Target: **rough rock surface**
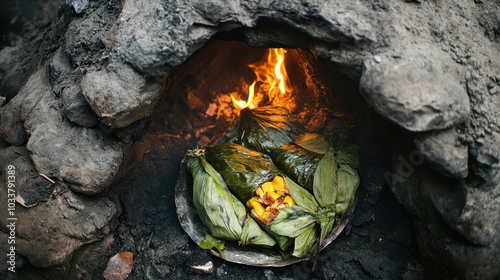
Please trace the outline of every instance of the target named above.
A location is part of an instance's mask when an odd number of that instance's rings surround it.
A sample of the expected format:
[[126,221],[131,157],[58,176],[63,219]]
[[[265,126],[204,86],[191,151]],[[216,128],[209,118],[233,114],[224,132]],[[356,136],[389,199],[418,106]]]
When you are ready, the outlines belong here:
[[[323,60],[361,85],[361,92],[366,100],[381,116],[403,128],[396,137],[408,136],[408,148],[418,140],[430,166],[455,178],[449,178],[426,168],[411,174],[403,173],[392,186],[399,201],[416,217],[417,235],[431,274],[449,278],[460,276],[471,279],[498,279],[498,237],[500,173],[500,95],[499,24],[500,4],[496,1],[343,1],[233,1],[125,0],[90,1],[85,12],[77,15],[66,5],[40,13],[57,18],[42,17],[26,25],[25,36],[0,50],[0,93],[9,102],[0,108],[0,146],[27,144],[36,170],[45,173],[75,191],[88,194],[103,193],[115,178],[128,141],[139,135],[158,96],[159,81],[164,74],[172,71],[187,59],[213,36],[241,39],[253,46],[312,46]],[[124,213],[119,235],[123,246],[133,245],[139,240],[137,251],[145,261],[162,259],[163,266],[154,268],[158,277],[179,273],[161,253],[166,252],[181,262],[192,253],[186,246],[170,250],[148,235],[153,224],[150,218],[135,226],[136,213],[130,210]],[[27,221],[41,208],[47,214],[57,207],[65,207],[72,196],[83,202],[86,198],[68,190],[21,213]],[[25,248],[21,253],[39,267],[55,265],[66,261],[74,249],[97,238],[79,240],[62,238],[71,250],[61,260],[51,256],[42,261],[43,256]],[[372,277],[383,277],[377,264],[355,255],[351,262],[341,263],[349,268],[361,267]],[[71,216],[73,223],[54,224],[55,237],[86,228],[84,220]],[[238,276],[238,268],[219,263],[210,277]],[[34,231],[42,237],[30,241],[30,246],[40,252],[52,245],[42,231]],[[288,276],[278,271],[244,271],[265,277]],[[457,132],[460,147],[452,146],[452,137],[442,129]],[[396,152],[393,173],[401,171],[400,153]],[[464,172],[465,146],[468,146],[468,174]],[[72,275],[86,275],[76,263]],[[429,142],[440,143],[431,149],[424,149]],[[320,278],[335,278],[327,270]],[[156,253],[146,253],[151,242]],[[359,236],[368,236],[359,224]],[[111,241],[107,239],[99,242],[105,248]],[[106,201],[106,198],[93,198],[87,201]],[[401,148],[407,144],[402,141],[394,141]],[[136,182],[128,190],[137,188],[142,182]],[[119,202],[134,200],[126,195]]]
[[77,14],[80,14],[84,12],[88,9],[89,5],[89,1],[87,0],[66,0],[66,4],[71,5],[74,9]]
[[425,158],[430,166],[448,177],[460,179],[466,178],[468,174],[468,146],[459,142],[459,135],[455,128],[444,130],[418,134],[415,138],[414,142],[417,149]]
[[18,122],[23,121],[24,128],[5,129],[10,133],[16,133],[16,129],[27,132],[29,136],[27,147],[31,154],[36,170],[51,177],[58,178],[70,184],[72,189],[81,193],[94,194],[101,192],[107,188],[116,174],[120,165],[123,154],[124,145],[108,140],[100,130],[75,127],[68,123],[61,115],[61,99],[53,95],[52,88],[49,83],[47,64],[43,64],[28,81],[19,94],[8,104],[17,105],[19,109],[8,107],[2,108],[2,114],[10,111],[19,112]]
[[83,95],[94,111],[100,117],[102,122],[111,127],[116,128],[126,127],[134,122],[151,115],[159,94],[159,88],[157,83],[150,83],[141,75],[135,71],[129,66],[123,63],[111,63],[103,70],[93,72],[89,72],[82,78],[81,87]]
[[19,146],[11,146],[1,150],[0,159],[0,163],[9,164],[15,167],[16,181],[16,201],[20,204],[26,207],[31,207],[37,205],[38,203],[47,201],[52,194],[55,187],[54,183],[45,178],[37,172],[30,158],[30,153],[25,147]]
[[455,180],[446,179],[436,175],[422,167],[415,168],[413,172],[408,172],[403,161],[395,161],[394,174],[396,179],[392,181],[392,189],[399,201],[413,214],[418,217],[416,221],[418,241],[428,262],[436,262],[428,268],[435,277],[444,277],[452,271],[454,275],[471,279],[495,279],[500,273],[500,268],[494,264],[498,258],[500,251],[499,246],[500,238],[497,233],[500,229],[500,224],[494,213],[500,212],[500,205],[497,201],[486,203],[490,199],[485,196],[498,197],[498,190],[488,193],[468,186]]
[[[40,268],[63,267],[67,265],[75,251],[83,245],[100,239],[112,231],[111,222],[116,213],[116,207],[107,197],[95,198],[91,199],[74,193],[70,191],[63,191],[59,188],[59,192],[46,202],[30,208],[24,208],[19,205],[15,207],[16,227],[16,250],[18,254],[29,259],[30,263]],[[7,210],[6,190],[2,189],[0,205]],[[7,228],[2,223],[0,237],[7,241]],[[2,242],[0,246],[3,252],[8,251],[6,242]],[[6,222],[8,212],[4,210],[0,217]],[[6,254],[2,254],[2,261],[6,264]]]
[[360,81],[360,91],[362,95],[375,111],[408,130],[413,131],[427,131],[446,128],[465,121],[470,112],[469,99],[465,90],[458,82],[444,73],[440,65],[439,52],[421,54],[422,50],[416,50],[406,46],[402,54],[386,54],[378,56],[377,60],[370,58],[365,64],[365,69]]

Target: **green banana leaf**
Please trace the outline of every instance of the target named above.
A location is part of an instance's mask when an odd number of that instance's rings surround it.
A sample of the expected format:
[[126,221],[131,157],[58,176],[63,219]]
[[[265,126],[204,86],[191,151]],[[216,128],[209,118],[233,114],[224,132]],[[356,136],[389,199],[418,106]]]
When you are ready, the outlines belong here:
[[254,220],[250,217],[242,203],[230,192],[219,173],[201,156],[199,157],[189,157],[186,162],[188,169],[193,177],[193,203],[202,222],[213,236],[219,238],[238,242],[242,245],[252,245],[268,247],[274,246],[276,242],[271,236],[262,230]]
[[229,189],[240,201],[245,202],[252,197],[256,189],[266,182],[271,180],[280,173],[272,161],[270,157],[262,153],[251,150],[241,145],[229,142],[217,146],[205,147],[205,156],[208,162],[220,173]]
[[334,155],[334,150],[330,149],[322,158],[319,162],[313,176],[313,193],[318,202],[322,206],[326,206],[335,203],[337,194],[337,168],[337,162]]
[[338,182],[337,187],[337,192],[335,204],[335,211],[339,214],[345,213],[349,207],[354,201],[356,192],[360,182],[360,179],[358,175],[358,171],[346,164],[342,164],[337,171],[337,178]]
[[314,152],[318,154],[326,154],[330,148],[330,143],[326,137],[320,134],[316,133],[305,133],[300,135],[295,139],[294,143],[303,148],[309,151]]
[[318,248],[319,245],[318,240],[318,233],[316,224],[311,224],[295,239],[294,248],[292,255],[298,258],[301,258],[308,255]]
[[289,112],[284,108],[280,107],[266,106],[251,109],[247,108],[240,111],[239,123],[237,141],[243,145],[251,149],[268,154],[272,151],[281,146],[292,142],[302,131],[302,129],[299,124],[292,121],[289,116]]
[[309,190],[312,190],[312,183],[315,170],[318,163],[322,157],[322,155],[308,150],[294,143],[290,143],[282,146],[276,149],[271,153],[271,157],[276,166],[294,181]]
[[275,219],[269,224],[270,230],[276,234],[283,236],[286,236],[291,238],[295,238],[301,234],[312,224],[316,224],[317,220],[314,215],[306,211],[299,207],[293,206],[291,207],[283,208],[279,213]]
[[279,235],[275,233],[271,230],[270,225],[266,225],[260,222],[257,215],[256,214],[252,209],[251,211],[251,215],[255,220],[261,227],[263,229],[275,239],[279,247],[282,251],[284,251],[289,248],[290,245],[292,244],[293,238],[286,236]]

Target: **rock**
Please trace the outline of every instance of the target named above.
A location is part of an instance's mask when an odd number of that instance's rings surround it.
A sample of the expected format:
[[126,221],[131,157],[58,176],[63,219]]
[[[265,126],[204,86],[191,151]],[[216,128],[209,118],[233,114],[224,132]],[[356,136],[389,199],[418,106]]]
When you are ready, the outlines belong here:
[[80,89],[77,85],[71,85],[68,87],[64,88],[61,95],[62,99],[63,111],[64,115],[72,122],[80,126],[85,127],[90,127],[95,126],[98,122],[98,116],[95,114],[87,103]]
[[1,118],[0,127],[0,137],[5,141],[13,145],[22,145],[26,140],[26,133],[24,130],[23,125],[20,119],[20,107],[22,102],[22,98],[14,98],[8,103],[4,106],[0,108],[0,120]]
[[0,51],[0,95],[7,97],[9,100],[16,96],[28,79],[30,75],[35,68],[38,61],[37,52],[42,40],[41,41],[39,36],[38,38],[31,38],[31,40],[26,40],[23,38],[18,40],[10,46],[3,47]]
[[96,267],[99,271],[99,276],[101,276],[104,269],[103,263],[104,265],[109,259],[109,255],[107,255],[115,240],[113,231],[111,233],[93,243],[87,245],[76,251],[75,252],[68,267],[68,271],[65,275],[71,275],[78,279],[92,279],[96,277],[91,275],[95,273]]
[[239,3],[233,1],[227,0],[193,0],[192,3],[194,9],[200,16],[214,24],[227,21],[229,19],[234,18],[234,15],[238,15],[238,12],[241,12]]
[[11,146],[1,151],[0,158],[0,166],[13,166],[15,171],[16,187],[15,185],[16,195],[16,201],[20,204],[26,207],[32,207],[41,202],[47,201],[52,194],[56,184],[52,183],[47,179],[38,174],[30,158],[29,152],[25,147],[17,146]]
[[461,179],[466,178],[468,174],[468,146],[460,143],[458,138],[459,136],[455,128],[451,128],[445,130],[422,133],[415,135],[414,143],[418,151],[424,156],[426,161],[431,167],[444,175],[452,178]]
[[150,83],[141,75],[135,71],[128,65],[121,63],[112,63],[104,70],[87,73],[82,79],[81,83],[81,87],[83,95],[93,110],[101,119],[103,123],[114,128],[120,128],[125,127],[151,114],[154,107],[159,96],[159,86],[155,83]]
[[0,108],[0,119],[3,119],[0,123],[0,136],[6,141],[13,145],[20,145],[26,142],[26,133],[22,121],[25,121],[27,116],[39,101],[45,92],[51,91],[50,83],[49,85],[47,62],[38,68],[32,76],[30,76],[26,83],[12,100],[4,106]]
[[500,238],[497,233],[500,229],[500,202],[494,197],[499,197],[500,190],[490,192],[461,185],[455,185],[451,182],[444,181],[425,175],[420,174],[421,182],[424,194],[433,204],[432,208],[436,209],[445,223],[457,233],[474,244],[484,246],[498,246],[500,243]]
[[[487,279],[495,279],[490,277],[498,274],[498,267],[493,265],[494,259],[498,259],[498,244],[500,244],[500,238],[497,233],[500,229],[500,204],[498,200],[500,190],[489,192],[471,188],[462,181],[458,182],[432,172],[425,168],[419,168],[407,173],[407,168],[401,166],[401,162],[395,160],[396,164],[393,168],[395,175],[400,180],[393,180],[391,186],[398,200],[406,209],[417,217],[417,233],[420,237],[419,242],[426,258],[435,261],[439,260],[439,264],[432,264],[430,268],[442,270],[438,272],[431,272],[435,275],[442,273],[449,276],[450,271],[453,275],[470,275],[482,269],[481,275],[490,275]],[[448,252],[449,248],[454,248],[454,253]],[[474,255],[475,259],[470,259]],[[493,258],[490,254],[494,254]]]
[[[70,187],[75,191],[87,194],[94,194],[104,191],[111,183],[118,171],[122,159],[124,148],[122,144],[107,140],[98,129],[79,128],[71,125],[61,116],[61,99],[56,99],[48,85],[48,77],[44,80],[39,81],[38,88],[25,97],[22,106],[21,117],[25,118],[24,126],[30,137],[27,144],[27,149],[32,153],[31,157],[37,171],[51,177],[70,183]],[[44,76],[41,74],[48,72],[46,66],[41,66],[35,76]],[[29,81],[26,85],[32,85]]]
[[[15,207],[16,243],[16,253],[27,258],[31,264],[38,268],[63,267],[71,260],[73,253],[84,245],[100,239],[111,231],[110,223],[117,211],[116,207],[107,197],[95,197],[91,199],[74,193],[70,191],[62,191],[46,202],[40,203],[36,206],[31,208]],[[0,193],[0,207],[7,209],[6,191]],[[7,241],[6,227],[2,225],[2,231],[0,237]],[[0,242],[1,251],[7,252],[7,242]],[[0,217],[3,221],[7,221],[7,211],[2,211]],[[6,254],[2,254],[1,261],[5,263]]]
[[51,58],[48,67],[48,73],[49,81],[52,87],[54,94],[59,97],[61,96],[61,92],[67,87],[74,83],[75,78],[74,77],[73,70],[63,49],[59,48]]
[[[275,2],[265,3],[253,2],[237,3],[233,1],[221,0],[202,1],[198,0],[187,3],[176,1],[168,5],[163,5],[159,0],[129,1],[125,1],[116,27],[107,36],[107,46],[114,48],[119,58],[130,64],[135,68],[152,76],[158,76],[182,63],[220,29],[226,30],[241,27],[256,27],[259,18],[273,19],[277,22],[284,23],[296,31],[302,31],[314,39],[337,43],[358,44],[368,43],[376,41],[377,37],[373,27],[378,23],[365,15],[371,10],[365,6],[350,2],[343,5],[332,5],[326,2],[305,4],[300,1]],[[292,39],[287,44],[292,46],[304,44],[304,36],[290,37],[281,37],[271,41],[277,43],[283,43],[283,39]],[[250,31],[245,34],[251,45],[263,45],[263,42],[255,41],[258,37]],[[264,35],[263,40],[269,41],[269,36]]]
[[370,57],[365,63],[365,68],[360,81],[360,92],[365,99],[376,112],[406,129],[417,132],[444,129],[464,121],[470,113],[470,106],[469,99],[463,87],[456,81],[441,70],[439,59],[434,57],[429,53],[419,54],[408,51],[397,59],[384,55],[380,63],[374,62]]
[[118,171],[122,160],[123,147],[116,143],[111,142],[103,138],[101,133],[94,129],[80,128],[76,128],[64,123],[55,124],[59,126],[54,127],[55,123],[45,123],[40,125],[33,132],[27,144],[27,148],[32,153],[31,157],[38,171],[45,174],[65,181],[71,184],[70,188],[75,191],[81,193],[91,195],[103,192],[109,187]]
[[497,264],[500,257],[500,248],[497,246],[489,246],[487,247],[465,244],[449,235],[449,230],[445,225],[426,220],[416,222],[416,228],[417,240],[421,249],[425,262],[427,273],[434,276],[439,279],[443,279],[452,277],[457,279],[461,277],[464,279],[488,279],[492,280],[497,279],[500,274],[500,268]]
[[478,244],[489,247],[495,246],[499,249],[500,245],[500,237],[497,232],[500,232],[500,189],[498,188],[491,191],[473,188],[468,190],[466,198],[466,202],[462,211],[456,220],[451,221],[452,226],[462,235],[475,244]]
[[89,1],[87,0],[66,0],[66,4],[72,6],[77,14],[79,14],[83,13],[88,9],[89,5]]
[[124,4],[115,30],[109,34],[107,45],[113,46],[117,53],[118,57],[140,71],[156,76],[163,75],[165,67],[170,69],[182,63],[189,56],[187,42],[197,44],[189,37],[193,36],[208,39],[211,35],[215,34],[215,30],[204,30],[200,33],[195,30],[191,33],[190,28],[194,21],[206,23],[206,21],[194,12],[193,8],[178,1],[164,6],[161,1],[155,0],[136,1],[126,0]]
[[185,265],[189,267],[194,273],[203,275],[210,274],[214,271],[214,265],[210,256],[204,251],[200,250],[197,250],[193,252],[193,253],[186,261]]
[[470,150],[471,166],[472,173],[469,179],[469,183],[473,186],[488,189],[500,188],[500,147],[497,145],[500,138],[500,133],[494,133],[484,141],[482,145],[473,144]]

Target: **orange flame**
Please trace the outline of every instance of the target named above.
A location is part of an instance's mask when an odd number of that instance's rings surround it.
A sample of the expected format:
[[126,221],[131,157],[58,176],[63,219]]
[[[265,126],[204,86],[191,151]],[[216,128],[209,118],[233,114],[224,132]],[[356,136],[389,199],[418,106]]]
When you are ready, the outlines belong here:
[[248,107],[251,109],[257,107],[258,100],[256,99],[255,86],[258,81],[260,84],[259,90],[260,89],[267,94],[269,100],[273,100],[279,93],[283,95],[291,91],[291,87],[285,67],[285,56],[286,50],[282,48],[270,48],[267,55],[267,59],[254,64],[250,64],[249,67],[255,72],[257,79],[249,87],[247,101],[237,100],[231,93],[231,98],[234,106],[238,109],[242,109]]

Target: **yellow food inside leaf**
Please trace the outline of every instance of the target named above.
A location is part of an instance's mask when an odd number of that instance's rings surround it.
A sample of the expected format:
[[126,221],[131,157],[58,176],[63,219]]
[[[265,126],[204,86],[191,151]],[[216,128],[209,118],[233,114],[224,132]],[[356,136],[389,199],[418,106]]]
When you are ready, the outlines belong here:
[[255,197],[253,197],[247,202],[247,206],[251,209],[255,211],[254,212],[259,216],[262,216],[265,210],[264,206],[258,201],[253,198]]
[[283,204],[286,204],[290,206],[295,206],[296,204],[292,197],[289,195],[287,195],[283,200]]
[[280,176],[276,176],[272,181],[272,184],[274,188],[274,190],[278,192],[289,193],[288,187],[287,189],[284,179]]
[[284,180],[281,176],[277,176],[270,182],[265,183],[255,191],[255,195],[249,200],[247,202],[247,207],[252,210],[257,219],[262,223],[266,225],[272,222],[276,217],[281,209],[296,205],[286,185]]
[[271,182],[267,182],[265,183],[260,187],[264,193],[274,192],[274,190],[273,183]]
[[255,193],[256,195],[261,196],[264,194],[264,190],[263,192],[262,188],[258,188]]

